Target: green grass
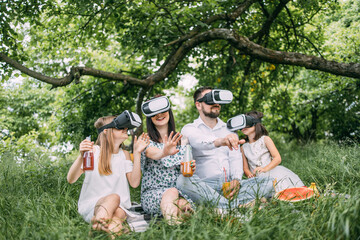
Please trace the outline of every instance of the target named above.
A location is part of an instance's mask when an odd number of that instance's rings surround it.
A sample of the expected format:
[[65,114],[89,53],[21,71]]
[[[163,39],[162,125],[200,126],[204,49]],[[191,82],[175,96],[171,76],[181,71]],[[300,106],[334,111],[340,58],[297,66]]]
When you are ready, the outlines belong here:
[[[306,185],[315,182],[322,193],[333,191],[339,193],[334,197],[323,195],[319,198],[293,204],[273,200],[264,208],[260,210],[252,209],[242,212],[248,216],[248,220],[244,221],[231,215],[221,218],[210,209],[199,207],[194,215],[187,219],[183,224],[176,226],[170,226],[161,221],[157,223],[152,223],[150,228],[145,233],[133,233],[123,236],[122,239],[287,239],[360,239],[360,148],[358,144],[342,145],[328,143],[312,143],[302,146],[295,144],[284,145],[279,149],[283,160],[283,165],[291,169],[299,175]],[[56,163],[38,164],[28,161],[22,164],[16,164],[12,153],[3,153],[0,159],[0,239],[109,239],[105,233],[94,233],[89,235],[90,226],[81,217],[77,212],[77,203],[83,178],[71,186],[66,181],[66,175],[72,160],[71,156],[66,159],[59,159]],[[132,200],[140,202],[140,189],[132,189]],[[350,198],[345,198],[344,194],[349,194]]]

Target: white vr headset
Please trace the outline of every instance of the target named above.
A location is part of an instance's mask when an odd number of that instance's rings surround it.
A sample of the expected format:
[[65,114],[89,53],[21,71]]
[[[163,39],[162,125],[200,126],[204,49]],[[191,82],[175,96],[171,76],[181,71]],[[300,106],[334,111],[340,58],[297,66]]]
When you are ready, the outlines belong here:
[[137,114],[136,113],[125,110],[125,111],[115,118],[114,118],[112,122],[103,126],[98,129],[98,133],[100,134],[103,130],[110,128],[122,129],[129,128],[127,129],[132,129],[140,126],[142,122],[140,116]]
[[170,108],[170,103],[167,97],[166,96],[162,96],[160,97],[154,98],[150,100],[143,103],[141,107],[142,111],[146,117],[151,117],[164,112],[168,111]]
[[212,90],[204,95],[204,96],[196,101],[200,102],[204,102],[208,105],[219,104],[227,104],[232,102],[233,96],[232,92],[228,90],[214,89],[216,90]]
[[227,122],[227,128],[231,131],[242,130],[240,129],[251,127],[255,125],[257,123],[261,123],[261,120],[248,115],[242,114],[240,115],[239,115],[229,119]]

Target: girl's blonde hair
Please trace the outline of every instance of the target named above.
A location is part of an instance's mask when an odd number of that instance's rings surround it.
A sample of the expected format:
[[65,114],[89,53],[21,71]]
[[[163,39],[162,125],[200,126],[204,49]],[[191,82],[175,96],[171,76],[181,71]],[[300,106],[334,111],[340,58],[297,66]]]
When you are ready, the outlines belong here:
[[[103,131],[99,134],[95,144],[99,146],[100,146],[100,152],[98,168],[100,175],[110,175],[112,174],[110,161],[111,161],[112,154],[114,153],[113,128],[108,128],[105,134],[105,131]],[[107,117],[102,117],[97,120],[94,125],[97,129],[103,126],[112,122],[112,120],[117,116],[105,116]]]

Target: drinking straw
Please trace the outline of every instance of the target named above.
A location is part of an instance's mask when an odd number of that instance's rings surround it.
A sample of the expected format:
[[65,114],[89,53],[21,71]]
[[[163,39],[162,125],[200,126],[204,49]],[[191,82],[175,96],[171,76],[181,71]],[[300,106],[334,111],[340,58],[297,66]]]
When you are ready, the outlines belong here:
[[227,179],[225,167],[223,167],[224,172],[225,176],[225,182],[227,182]]
[[277,183],[277,179],[275,178],[273,182],[273,187],[275,191],[275,194],[277,192],[275,187]]

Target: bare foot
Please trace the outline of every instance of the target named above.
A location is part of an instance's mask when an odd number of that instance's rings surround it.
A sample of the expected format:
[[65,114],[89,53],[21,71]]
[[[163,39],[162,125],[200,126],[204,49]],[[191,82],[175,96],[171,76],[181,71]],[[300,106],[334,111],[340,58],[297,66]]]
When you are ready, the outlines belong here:
[[253,200],[245,204],[240,204],[239,207],[241,208],[245,208],[254,207],[255,206],[255,202],[257,201]]
[[98,230],[101,230],[107,232],[109,232],[109,228],[107,227],[109,227],[108,222],[107,220],[103,218],[99,219],[96,219],[94,215],[91,220],[92,225],[92,229],[100,231]]
[[116,217],[114,217],[114,218],[110,220],[109,227],[110,232],[109,233],[113,236],[119,236],[123,234],[126,234],[130,232],[129,228],[125,225],[124,226],[125,219],[120,218]]
[[173,226],[178,225],[182,223],[179,218],[174,218],[167,220],[167,224],[171,226]]

